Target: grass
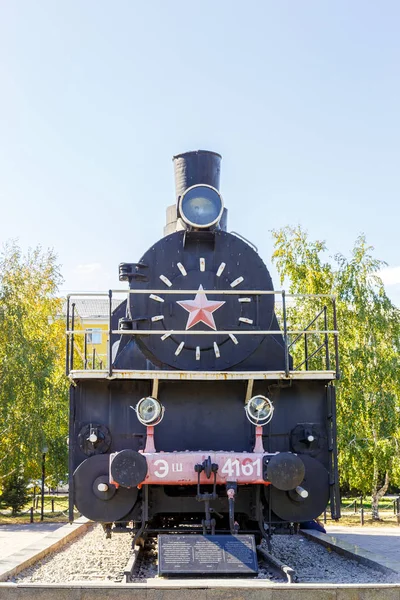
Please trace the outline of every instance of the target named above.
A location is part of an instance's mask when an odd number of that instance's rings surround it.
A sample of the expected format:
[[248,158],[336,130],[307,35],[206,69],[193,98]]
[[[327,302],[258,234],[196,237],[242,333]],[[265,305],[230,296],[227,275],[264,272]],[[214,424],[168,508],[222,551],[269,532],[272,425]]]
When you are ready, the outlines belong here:
[[[54,503],[54,512],[64,511],[68,510],[68,496],[58,496],[44,495],[44,511],[51,511]],[[33,502],[29,502],[24,509],[24,511],[29,509]],[[40,510],[41,504],[41,498],[39,497],[38,509]]]
[[[342,498],[341,503],[342,511],[354,510],[354,506],[356,501],[357,509],[359,510],[361,506],[360,499],[359,497],[355,498]],[[379,510],[391,510],[393,513],[393,506],[394,498],[383,498],[379,503]],[[362,505],[365,510],[371,510],[371,503],[370,499],[363,499]]]
[[[364,526],[377,527],[384,526],[399,527],[399,525],[396,514],[394,514],[394,498],[383,498],[379,503],[379,521],[372,520],[371,509],[371,500],[364,497],[361,505],[360,497],[341,498],[341,510],[342,516],[339,521],[332,521],[329,517],[329,507],[327,510],[327,525],[337,525],[350,527],[361,526],[361,519],[360,510],[362,505],[364,512]],[[319,518],[323,521],[323,515]],[[356,513],[354,511],[356,507]]]
[[[336,525],[352,527],[357,526],[361,526],[361,517],[360,510],[362,506],[364,510],[364,526],[376,527],[387,526],[399,527],[398,519],[394,511],[394,498],[383,498],[379,503],[379,521],[372,520],[371,507],[371,501],[367,499],[363,499],[362,505],[358,496],[358,498],[342,498],[341,503],[341,517],[339,521],[332,521],[330,518],[329,507],[327,510],[327,525]],[[323,521],[323,515],[319,518]]]
[[[396,516],[392,512],[380,510],[380,521],[373,521],[370,514],[364,514],[364,526],[375,527],[397,527],[400,529]],[[336,526],[356,527],[361,526],[360,514],[345,514],[337,521],[327,518],[326,526]],[[323,521],[323,514],[319,517],[322,523]]]
[[[68,496],[60,496],[44,495],[44,522],[68,522]],[[21,524],[30,523],[30,509],[33,504],[32,499],[22,510],[20,514],[12,516],[7,509],[0,511],[0,525],[15,524]],[[36,509],[36,499],[34,505],[34,522],[40,522],[41,506],[41,499],[39,495],[38,505]],[[75,514],[75,518],[80,514],[76,512]]]
[[[400,528],[396,516],[393,511],[393,499],[383,499],[379,504],[379,509],[380,521],[372,521],[371,514],[371,501],[363,500],[364,516],[364,526],[374,527],[387,526]],[[68,496],[50,495],[45,495],[44,500],[44,522],[68,522]],[[335,525],[353,527],[361,525],[360,514],[360,505],[359,498],[357,498],[357,513],[354,515],[354,502],[355,498],[343,498],[341,504],[342,516],[339,521],[332,521],[329,517],[329,508],[327,511],[327,525]],[[29,511],[32,505],[32,500],[23,509],[22,514],[15,516],[0,511],[0,525],[30,523],[30,515]],[[38,509],[34,508],[34,522],[39,522],[40,518],[41,498],[39,497]],[[75,518],[79,517],[79,513],[75,512]],[[319,518],[323,523],[323,514]],[[54,502],[54,512],[53,510],[52,499]]]
[[[26,524],[30,524],[30,515],[25,515],[9,516],[1,514],[0,517],[0,525],[7,525]],[[44,522],[55,522],[66,523],[69,521],[67,516],[61,515],[58,513],[54,513],[54,517],[50,514],[45,515]],[[36,513],[34,516],[34,522],[36,523],[40,522],[40,513]],[[75,515],[78,516],[78,513]]]

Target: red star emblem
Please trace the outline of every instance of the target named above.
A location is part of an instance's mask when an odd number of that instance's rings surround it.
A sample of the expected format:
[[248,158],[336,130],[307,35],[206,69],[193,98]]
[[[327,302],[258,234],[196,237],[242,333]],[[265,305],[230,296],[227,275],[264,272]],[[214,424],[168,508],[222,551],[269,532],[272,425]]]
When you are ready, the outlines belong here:
[[[201,322],[213,329],[216,330],[214,318],[212,313],[222,306],[226,302],[222,301],[208,301],[205,293],[197,293],[194,300],[177,301],[177,303],[190,313],[187,321],[186,330]],[[203,286],[199,285],[199,290],[203,290]]]

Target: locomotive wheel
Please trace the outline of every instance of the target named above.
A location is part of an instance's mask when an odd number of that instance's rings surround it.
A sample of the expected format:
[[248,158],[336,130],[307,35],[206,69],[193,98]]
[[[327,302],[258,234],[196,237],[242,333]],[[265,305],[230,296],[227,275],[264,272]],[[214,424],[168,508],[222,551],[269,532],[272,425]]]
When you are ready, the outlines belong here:
[[[109,455],[94,455],[82,462],[77,468],[74,473],[74,502],[78,510],[86,517],[94,521],[107,522],[113,522],[122,519],[133,507],[137,499],[138,493],[137,488],[125,489],[127,488],[118,488],[108,483],[109,479]],[[98,489],[99,484],[103,484],[107,483],[108,489],[104,491]]]
[[[323,465],[315,459],[307,455],[299,455],[305,466],[305,475],[303,480],[300,485],[307,490],[309,494],[307,498],[301,498],[295,490],[287,491],[280,490],[271,485],[270,494],[271,509],[277,516],[285,521],[296,522],[300,522],[312,520],[319,516],[326,508],[329,498],[329,474]],[[268,499],[268,490],[265,488],[266,499]]]

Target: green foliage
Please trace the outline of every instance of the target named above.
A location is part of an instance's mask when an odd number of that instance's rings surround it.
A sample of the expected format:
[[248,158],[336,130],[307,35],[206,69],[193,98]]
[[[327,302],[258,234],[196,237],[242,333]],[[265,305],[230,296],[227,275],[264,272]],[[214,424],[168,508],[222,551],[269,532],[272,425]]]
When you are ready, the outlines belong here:
[[4,249],[0,257],[0,433],[2,442],[0,448],[0,483],[3,478],[22,469],[26,477],[37,479],[40,475],[40,467],[43,445],[48,446],[47,472],[51,480],[65,479],[67,450],[65,442],[68,424],[67,380],[64,373],[64,321],[58,317],[61,311],[61,300],[56,296],[61,279],[55,256],[51,251],[43,251],[40,247],[23,255],[16,243],[10,243]]
[[3,508],[11,508],[13,517],[14,516],[19,513],[29,500],[30,496],[27,486],[27,481],[23,476],[13,472],[11,476],[7,477],[3,483],[3,490],[0,498],[0,502]]
[[[387,296],[378,271],[386,264],[373,257],[373,249],[362,236],[357,239],[350,257],[336,255],[332,261],[326,258],[326,245],[321,241],[312,242],[301,228],[286,227],[273,233],[275,240],[274,259],[282,282],[289,280],[289,292],[294,293],[323,294],[335,294],[337,298],[341,379],[338,384],[338,426],[341,478],[351,488],[376,496],[380,487],[387,487],[388,481],[400,486],[400,313]],[[299,298],[290,310],[300,325],[305,325],[312,317],[310,301]],[[318,303],[314,303],[314,313],[319,308]]]

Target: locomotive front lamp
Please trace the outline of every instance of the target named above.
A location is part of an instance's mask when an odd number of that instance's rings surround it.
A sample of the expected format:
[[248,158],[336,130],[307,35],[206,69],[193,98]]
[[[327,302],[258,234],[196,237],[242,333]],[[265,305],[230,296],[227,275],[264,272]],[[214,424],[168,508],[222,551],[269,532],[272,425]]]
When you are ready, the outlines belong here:
[[197,229],[205,229],[216,225],[220,220],[224,210],[222,198],[218,191],[213,187],[208,185],[200,184],[188,188],[180,198],[179,203],[179,212],[181,217],[186,224]]
[[150,396],[141,399],[136,406],[135,410],[138,418],[141,423],[146,426],[154,426],[160,423],[164,415],[165,410],[162,404],[155,398]]
[[263,426],[267,424],[272,420],[274,408],[271,401],[267,397],[260,395],[252,397],[245,406],[246,415],[249,421],[253,424],[257,426]]

